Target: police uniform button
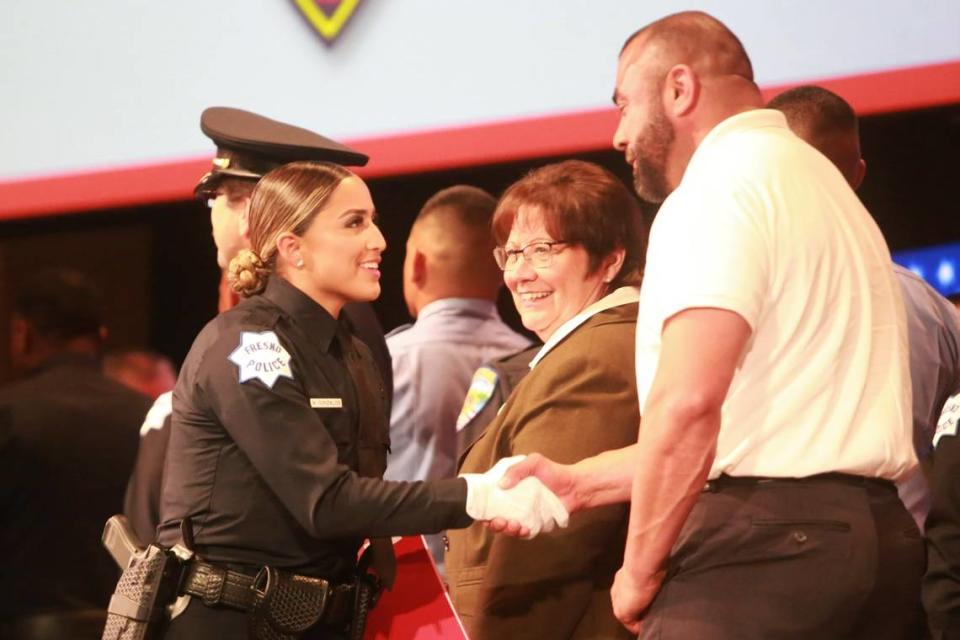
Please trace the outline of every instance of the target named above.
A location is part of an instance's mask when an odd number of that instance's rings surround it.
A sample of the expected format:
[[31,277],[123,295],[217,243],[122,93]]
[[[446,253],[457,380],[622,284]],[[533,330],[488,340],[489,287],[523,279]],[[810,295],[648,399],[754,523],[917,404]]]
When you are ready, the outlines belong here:
[[792,535],[793,539],[799,544],[803,544],[807,541],[808,537],[803,531],[795,531]]
[[442,542],[445,552],[449,552],[450,549],[449,540],[448,536],[444,535],[442,537]]

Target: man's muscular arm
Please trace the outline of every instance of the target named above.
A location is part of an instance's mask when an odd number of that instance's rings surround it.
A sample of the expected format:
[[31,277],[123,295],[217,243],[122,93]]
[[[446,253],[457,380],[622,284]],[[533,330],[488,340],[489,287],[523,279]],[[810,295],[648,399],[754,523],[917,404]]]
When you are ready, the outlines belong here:
[[643,413],[643,425],[639,434],[632,485],[630,522],[623,567],[617,576],[612,591],[615,615],[632,631],[638,631],[643,614],[655,596],[663,580],[666,560],[705,482],[714,459],[721,418],[721,409],[738,364],[751,334],[750,326],[741,316],[731,311],[711,308],[686,309],[671,317],[664,325],[658,366]]

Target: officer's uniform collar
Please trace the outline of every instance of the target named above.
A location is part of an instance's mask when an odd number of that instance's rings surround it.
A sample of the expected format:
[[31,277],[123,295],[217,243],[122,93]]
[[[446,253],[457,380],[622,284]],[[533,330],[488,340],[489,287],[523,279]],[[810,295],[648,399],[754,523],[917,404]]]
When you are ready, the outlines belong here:
[[263,296],[282,310],[290,319],[294,323],[308,335],[312,341],[324,351],[328,351],[338,328],[338,322],[329,312],[307,295],[278,275],[272,275],[269,279]]

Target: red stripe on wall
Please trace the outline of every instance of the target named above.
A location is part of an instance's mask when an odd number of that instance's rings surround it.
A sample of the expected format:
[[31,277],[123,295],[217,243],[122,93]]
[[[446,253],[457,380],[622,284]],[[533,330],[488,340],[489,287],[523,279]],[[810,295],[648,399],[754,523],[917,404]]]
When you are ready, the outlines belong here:
[[861,116],[960,103],[960,59],[938,64],[904,68],[873,73],[800,82],[763,88],[764,99],[768,100],[783,90],[802,84],[815,84],[831,90],[845,98]]
[[0,221],[44,216],[189,199],[196,181],[211,167],[210,157],[196,159],[111,169],[0,183]]
[[[616,121],[616,111],[610,108],[582,112],[375,138],[349,140],[349,144],[369,154],[373,160],[360,173],[365,177],[389,176],[599,150],[610,147]],[[209,157],[203,157],[148,165],[108,169],[48,177],[0,182],[0,221],[190,199],[195,182],[209,169]],[[956,103],[960,103],[960,60],[846,77],[804,81],[826,87],[845,97],[861,115],[866,115]],[[800,83],[763,88],[764,98],[768,99],[782,90]]]

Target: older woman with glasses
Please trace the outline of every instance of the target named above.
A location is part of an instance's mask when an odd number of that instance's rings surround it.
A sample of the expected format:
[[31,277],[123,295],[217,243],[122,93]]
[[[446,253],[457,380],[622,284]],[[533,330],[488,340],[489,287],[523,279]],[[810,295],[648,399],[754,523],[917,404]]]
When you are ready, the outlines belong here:
[[[531,363],[531,370],[481,436],[468,448],[461,461],[461,473],[483,470],[505,457],[536,452],[567,463],[635,442],[640,419],[634,370],[634,335],[646,229],[637,202],[622,183],[607,171],[591,163],[568,161],[537,169],[506,190],[494,215],[495,255],[524,324],[545,342]],[[628,521],[626,504],[578,513],[567,528],[529,541],[497,535],[480,525],[450,533],[446,560],[452,598],[472,640],[536,637],[565,638],[632,638],[613,616],[608,590],[621,563]]]

